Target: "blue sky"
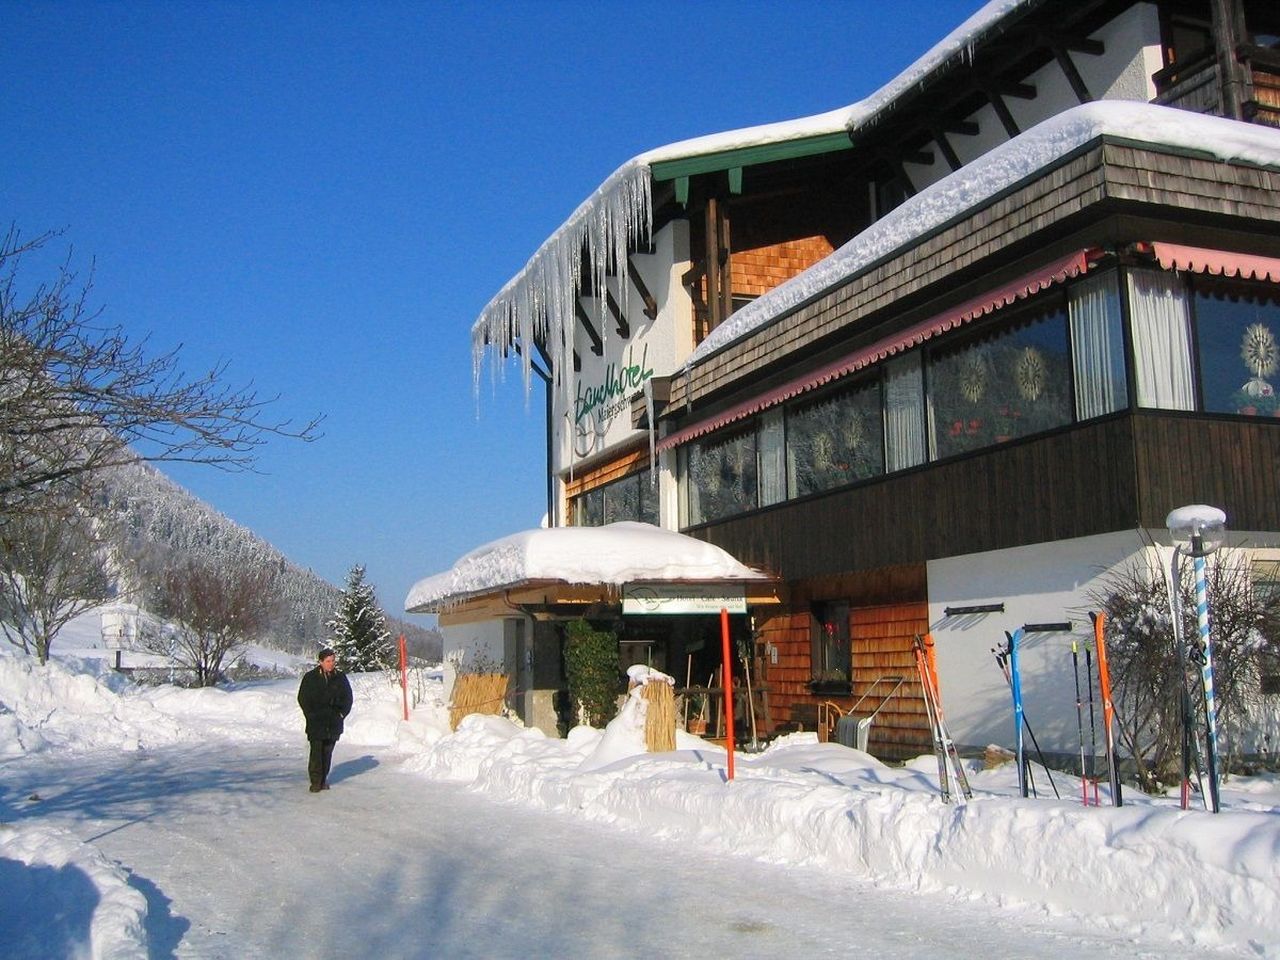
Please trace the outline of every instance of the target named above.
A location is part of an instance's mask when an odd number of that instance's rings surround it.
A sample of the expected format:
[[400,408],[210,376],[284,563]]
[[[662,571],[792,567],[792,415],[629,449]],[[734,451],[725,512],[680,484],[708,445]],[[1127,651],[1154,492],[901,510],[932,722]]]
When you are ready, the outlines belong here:
[[174,480],[338,585],[353,563],[364,563],[387,611],[398,615],[410,586],[483,542],[538,524],[545,501],[542,393],[525,398],[518,371],[473,393],[469,327],[487,301],[602,180],[634,154],[689,137],[827,111],[856,101],[891,79],[980,6],[979,0],[636,2],[28,2],[0,0],[0,58],[5,74],[0,103],[0,227],[13,223],[28,236],[56,228],[82,274],[94,267],[93,304],[156,351],[181,345],[185,368],[195,375],[226,360],[229,382],[280,395],[271,412],[300,421],[324,413],[322,440],[270,442],[254,475],[196,467],[166,468]]

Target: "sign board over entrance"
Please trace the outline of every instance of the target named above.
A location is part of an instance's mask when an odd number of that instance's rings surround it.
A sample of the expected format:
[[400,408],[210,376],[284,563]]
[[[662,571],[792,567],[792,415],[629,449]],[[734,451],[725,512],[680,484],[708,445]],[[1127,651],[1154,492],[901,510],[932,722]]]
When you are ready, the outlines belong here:
[[622,609],[623,615],[647,614],[717,614],[723,609],[731,613],[741,614],[746,612],[745,587],[726,584],[703,585],[671,583],[661,584],[627,585],[623,588]]

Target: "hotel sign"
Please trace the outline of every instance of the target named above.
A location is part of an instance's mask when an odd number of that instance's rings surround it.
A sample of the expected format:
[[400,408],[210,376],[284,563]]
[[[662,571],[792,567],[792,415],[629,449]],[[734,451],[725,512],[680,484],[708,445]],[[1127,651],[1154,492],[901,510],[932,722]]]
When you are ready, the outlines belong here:
[[669,584],[628,585],[623,587],[622,609],[623,615],[648,614],[717,614],[723,609],[735,614],[746,613],[745,589],[742,585],[719,584],[702,586],[694,584]]

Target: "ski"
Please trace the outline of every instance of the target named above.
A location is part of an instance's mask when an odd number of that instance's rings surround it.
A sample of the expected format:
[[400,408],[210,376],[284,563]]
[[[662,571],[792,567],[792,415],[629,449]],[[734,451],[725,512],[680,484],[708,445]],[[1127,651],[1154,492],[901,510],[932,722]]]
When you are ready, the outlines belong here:
[[925,634],[922,641],[924,656],[937,722],[945,754],[950,758],[953,770],[963,796],[967,799],[972,798],[969,782],[956,746],[950,735],[944,719],[936,659],[936,648],[931,634]]
[[1023,731],[1025,721],[1021,691],[1019,664],[1020,647],[1023,631],[1020,626],[1011,633],[1006,633],[1008,644],[1008,678],[1012,696],[1015,728],[1015,751],[1020,795],[1025,799],[1029,796],[1028,774]]
[[1113,804],[1118,807],[1122,805],[1121,784],[1115,751],[1114,732],[1115,715],[1108,664],[1106,656],[1105,627],[1106,614],[1102,612],[1090,613],[1094,629],[1095,645],[1098,655],[1099,688],[1102,701],[1104,737],[1104,746],[1107,758],[1108,772]]
[[913,651],[919,675],[926,712],[930,728],[933,747],[938,767],[940,793],[944,802],[950,802],[950,793],[946,754],[938,719],[933,701],[931,686],[928,674],[921,637],[917,634],[913,641]]

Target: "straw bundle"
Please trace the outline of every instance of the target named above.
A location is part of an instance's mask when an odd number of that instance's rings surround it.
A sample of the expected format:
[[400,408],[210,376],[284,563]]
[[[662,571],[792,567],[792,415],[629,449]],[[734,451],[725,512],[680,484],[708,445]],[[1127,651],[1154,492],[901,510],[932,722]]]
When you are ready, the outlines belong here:
[[473,713],[500,715],[504,708],[508,682],[508,677],[504,674],[459,674],[456,679],[453,690],[453,699],[450,705],[450,730],[455,730],[463,717]]
[[646,748],[648,752],[667,752],[675,749],[676,712],[673,686],[667,682],[658,681],[645,683],[642,694],[647,703],[645,729]]

